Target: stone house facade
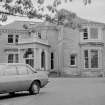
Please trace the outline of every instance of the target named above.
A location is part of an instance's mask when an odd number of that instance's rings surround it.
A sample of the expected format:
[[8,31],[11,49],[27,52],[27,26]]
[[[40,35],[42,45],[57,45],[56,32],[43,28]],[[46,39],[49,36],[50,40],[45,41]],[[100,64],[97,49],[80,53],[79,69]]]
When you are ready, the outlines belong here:
[[33,22],[25,21],[16,21],[10,24],[4,26],[0,26],[0,63],[26,63],[37,69],[46,70],[50,72],[56,72],[61,75],[71,76],[71,75],[92,76],[97,76],[104,75],[105,61],[105,32],[105,24],[91,21],[89,21],[82,19],[77,19],[78,23],[81,24],[81,28],[77,28],[73,29],[72,28],[59,25],[59,26],[54,24],[50,24],[46,22],[42,23]]

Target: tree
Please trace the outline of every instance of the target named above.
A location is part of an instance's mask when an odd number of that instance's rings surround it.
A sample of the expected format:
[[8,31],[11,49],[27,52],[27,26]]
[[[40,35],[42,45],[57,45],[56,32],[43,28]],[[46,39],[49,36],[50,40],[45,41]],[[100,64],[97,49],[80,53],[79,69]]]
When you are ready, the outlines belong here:
[[[58,10],[58,7],[63,3],[73,2],[75,0],[50,0],[53,2],[49,5],[44,5],[46,0],[0,0],[0,14],[1,16],[0,21],[4,22],[5,21],[7,20],[9,15],[22,17],[35,18],[36,18],[47,21],[54,23],[60,24],[64,24],[65,22],[65,20],[69,20],[69,21],[71,20],[72,22],[72,17],[73,19],[76,15],[76,14],[69,12],[68,16],[66,13],[69,11],[66,11],[66,12],[62,9],[63,10]],[[84,5],[90,4],[91,2],[91,0],[83,0]]]

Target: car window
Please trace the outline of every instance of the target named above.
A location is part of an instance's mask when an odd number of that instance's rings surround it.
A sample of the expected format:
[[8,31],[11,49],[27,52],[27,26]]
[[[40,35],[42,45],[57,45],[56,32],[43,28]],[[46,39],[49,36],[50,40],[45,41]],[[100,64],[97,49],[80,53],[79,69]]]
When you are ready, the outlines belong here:
[[0,76],[3,76],[4,74],[5,65],[0,65]]
[[16,66],[8,66],[5,68],[5,72],[4,75],[6,76],[17,75]]
[[21,65],[17,66],[17,67],[19,75],[23,75],[28,74],[28,72],[26,66],[22,65]]
[[32,70],[28,65],[27,68],[28,74],[33,74],[34,72]]

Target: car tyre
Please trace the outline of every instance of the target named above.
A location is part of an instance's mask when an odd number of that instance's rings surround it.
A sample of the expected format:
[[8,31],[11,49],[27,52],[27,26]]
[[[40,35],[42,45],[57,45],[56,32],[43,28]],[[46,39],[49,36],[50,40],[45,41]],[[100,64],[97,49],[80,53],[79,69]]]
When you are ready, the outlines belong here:
[[33,95],[36,94],[34,95],[39,94],[40,88],[39,82],[35,81],[32,83],[30,90],[29,88],[30,95],[31,94]]

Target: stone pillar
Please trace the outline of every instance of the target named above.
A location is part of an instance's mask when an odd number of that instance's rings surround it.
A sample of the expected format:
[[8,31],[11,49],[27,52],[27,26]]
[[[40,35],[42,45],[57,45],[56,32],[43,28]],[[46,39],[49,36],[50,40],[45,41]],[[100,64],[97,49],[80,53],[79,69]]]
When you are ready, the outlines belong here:
[[45,50],[45,70],[49,70],[49,55],[48,51]]
[[35,48],[34,49],[34,68],[37,69],[38,69],[38,59],[37,50],[39,49]]
[[42,49],[38,48],[37,55],[37,63],[38,67],[37,65],[38,69],[41,69],[41,57]]
[[23,57],[24,55],[24,50],[22,49],[18,49],[19,59],[19,63],[25,63],[25,61]]

